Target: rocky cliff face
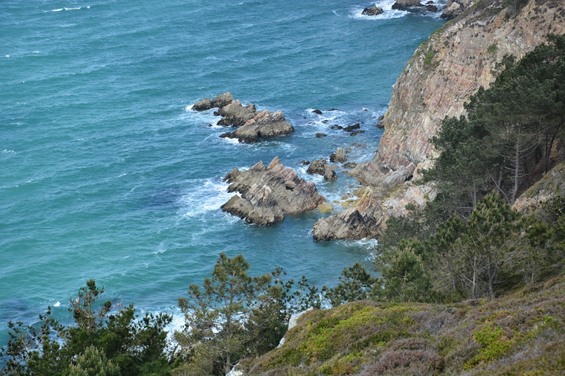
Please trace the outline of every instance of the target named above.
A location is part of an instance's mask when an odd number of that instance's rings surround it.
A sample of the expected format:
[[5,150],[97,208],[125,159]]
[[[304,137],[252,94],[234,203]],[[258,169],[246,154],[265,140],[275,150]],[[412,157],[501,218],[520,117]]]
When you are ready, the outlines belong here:
[[[429,141],[437,132],[444,117],[464,115],[464,104],[481,86],[487,87],[494,78],[497,65],[505,55],[515,55],[518,59],[546,40],[548,35],[565,33],[565,6],[562,0],[477,0],[466,3],[467,7],[461,15],[445,25],[420,46],[395,84],[388,111],[384,119],[385,131],[375,156],[370,162],[358,165],[352,172],[371,191],[359,201],[358,210],[365,219],[373,218],[374,222],[384,224],[389,216],[403,215],[407,204],[425,205],[426,200],[434,197],[433,186],[422,187],[412,184],[423,168],[429,167],[436,153]],[[334,232],[345,233],[341,227]]]

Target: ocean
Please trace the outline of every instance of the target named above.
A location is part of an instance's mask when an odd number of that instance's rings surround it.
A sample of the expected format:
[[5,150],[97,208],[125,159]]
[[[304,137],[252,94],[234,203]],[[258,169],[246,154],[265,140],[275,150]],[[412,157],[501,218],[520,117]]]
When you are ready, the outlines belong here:
[[[320,192],[331,201],[338,201],[357,185],[340,169],[335,184],[307,174],[300,162],[329,156],[338,147],[351,148],[350,161],[370,160],[383,132],[374,125],[386,109],[394,82],[418,45],[443,23],[435,14],[391,10],[392,0],[379,1],[386,13],[375,17],[361,16],[362,9],[374,3],[350,0],[245,0],[204,2],[193,0],[2,0],[0,10],[0,345],[7,341],[7,320],[31,322],[50,305],[61,314],[67,310],[69,299],[91,278],[106,288],[106,297],[118,304],[134,303],[140,310],[176,312],[177,297],[184,296],[190,283],[200,283],[211,271],[219,253],[243,254],[251,265],[251,274],[264,274],[280,266],[295,280],[303,275],[316,284],[335,284],[342,269],[358,261],[369,265],[375,241],[314,242],[310,228],[321,214],[314,212],[287,218],[275,227],[256,227],[220,211],[220,206],[230,198],[222,179],[233,167],[246,168],[261,160],[268,163],[275,155],[309,181],[315,181]],[[205,97],[213,97],[228,90],[244,103],[255,103],[259,109],[282,110],[296,132],[287,137],[245,145],[218,136],[227,130],[214,124],[218,119],[211,111],[200,113],[189,110],[192,103]],[[358,122],[365,132],[355,136],[329,127],[333,124],[346,125]],[[317,132],[327,133],[327,137],[315,138]]]

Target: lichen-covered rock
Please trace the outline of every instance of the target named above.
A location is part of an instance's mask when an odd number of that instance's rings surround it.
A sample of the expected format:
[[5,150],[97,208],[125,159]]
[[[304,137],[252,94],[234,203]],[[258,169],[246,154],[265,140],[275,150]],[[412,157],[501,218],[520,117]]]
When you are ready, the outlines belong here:
[[270,225],[283,220],[286,214],[296,214],[315,209],[321,203],[326,200],[318,194],[314,183],[309,183],[299,177],[295,171],[283,165],[276,156],[266,168],[261,161],[248,170],[243,171],[236,169],[232,170],[225,178],[230,184],[228,188],[228,192],[236,192],[240,195],[234,196],[221,207],[222,210],[252,223],[260,225]]
[[335,170],[336,166],[331,165],[327,163],[324,159],[319,159],[310,163],[310,164],[307,170],[307,174],[317,174],[323,176],[326,181],[333,181],[337,180],[337,175],[334,170]]

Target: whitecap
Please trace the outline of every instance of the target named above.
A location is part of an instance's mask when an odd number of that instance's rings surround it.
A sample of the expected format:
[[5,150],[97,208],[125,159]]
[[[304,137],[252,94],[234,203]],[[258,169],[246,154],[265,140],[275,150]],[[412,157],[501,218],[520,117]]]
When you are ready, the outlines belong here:
[[218,211],[222,205],[230,199],[233,194],[227,192],[228,183],[215,179],[195,179],[190,181],[188,186],[181,196],[180,201],[182,216],[191,218],[201,216],[209,212]]
[[54,307],[60,307],[61,305],[60,301],[58,301],[54,303],[53,306]]
[[349,17],[354,19],[367,20],[382,20],[398,18],[402,17],[410,13],[408,11],[400,10],[396,10],[392,9],[392,6],[395,2],[395,0],[382,0],[374,3],[377,7],[382,8],[384,12],[382,14],[375,16],[367,16],[362,14],[364,7],[355,6],[352,10]]
[[10,58],[10,55],[8,54],[5,55],[6,58]]
[[2,152],[4,154],[15,154],[16,152],[14,150],[10,149],[3,149]]

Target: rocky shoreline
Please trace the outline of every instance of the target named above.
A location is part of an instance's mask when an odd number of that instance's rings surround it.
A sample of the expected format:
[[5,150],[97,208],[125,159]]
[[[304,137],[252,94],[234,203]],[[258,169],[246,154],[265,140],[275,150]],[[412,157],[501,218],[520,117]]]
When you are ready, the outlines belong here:
[[[541,4],[531,1],[510,18],[507,13],[512,10],[501,5],[501,1],[477,6],[473,0],[457,0],[447,2],[445,9],[458,9],[449,16],[458,16],[420,46],[395,84],[387,113],[377,124],[385,129],[377,151],[371,161],[362,163],[348,162],[343,149],[339,149],[328,159],[318,159],[309,164],[308,173],[322,175],[327,182],[335,181],[337,165],[330,163],[340,163],[342,168],[352,167],[349,173],[362,185],[353,198],[348,200],[343,210],[320,219],[313,225],[313,238],[319,240],[376,238],[389,218],[406,215],[409,208],[420,208],[435,198],[436,191],[433,183],[421,184],[422,172],[431,166],[437,154],[429,140],[437,133],[444,116],[459,116],[465,113],[464,104],[480,86],[487,87],[494,77],[493,68],[508,54],[519,58],[544,41],[548,33],[561,34],[565,32],[565,23],[556,23],[551,20],[563,13],[563,6],[557,6],[552,2]],[[269,225],[282,220],[285,214],[294,214],[320,207],[320,212],[327,213],[332,211],[332,204],[325,201],[318,193],[315,185],[299,179],[295,171],[283,166],[277,157],[266,167],[261,163],[246,171],[233,170],[228,176],[230,191],[239,192],[221,209],[258,225]],[[227,93],[214,98],[197,102],[192,108],[197,111],[219,108],[216,114],[223,116],[220,125],[235,126],[236,130],[223,136],[236,138],[243,142],[255,142],[265,138],[289,134],[293,129],[281,113],[257,112],[254,105],[244,106]],[[422,7],[418,0],[400,0],[397,6]],[[360,130],[354,125],[332,129],[345,129],[353,135]],[[545,34],[531,34],[532,29],[545,30]],[[313,110],[315,114],[322,115],[322,110]],[[469,29],[476,31],[469,36]],[[468,61],[471,54],[474,61]]]

